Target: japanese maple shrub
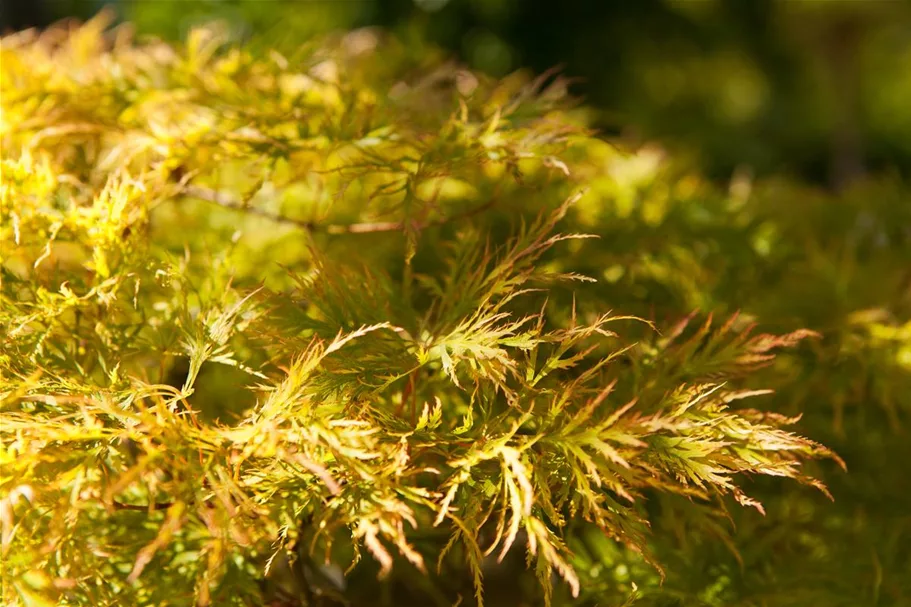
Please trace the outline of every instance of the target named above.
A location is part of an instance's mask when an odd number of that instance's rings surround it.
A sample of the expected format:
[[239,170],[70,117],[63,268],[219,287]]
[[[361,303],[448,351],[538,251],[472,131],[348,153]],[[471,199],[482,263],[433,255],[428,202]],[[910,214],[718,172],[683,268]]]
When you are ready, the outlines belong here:
[[[763,506],[747,489],[750,477],[775,476],[826,489],[801,469],[806,461],[835,455],[787,428],[796,419],[751,408],[788,370],[773,373],[776,353],[818,336],[797,326],[773,336],[711,295],[662,278],[688,281],[685,254],[633,256],[656,241],[634,237],[620,253],[601,229],[658,225],[667,199],[647,198],[641,218],[599,223],[622,205],[641,163],[590,133],[560,78],[517,74],[496,82],[365,30],[303,48],[296,55],[259,54],[225,42],[215,27],[195,30],[184,45],[135,40],[101,21],[13,35],[2,40],[2,348],[0,352],[3,593],[8,605],[284,605],[619,604],[645,597],[675,570],[663,555],[669,538],[651,524],[659,517],[675,516],[688,536],[726,541],[725,519],[738,503],[760,519]],[[668,179],[664,193],[707,188],[700,181]],[[741,212],[707,193],[721,223]]]

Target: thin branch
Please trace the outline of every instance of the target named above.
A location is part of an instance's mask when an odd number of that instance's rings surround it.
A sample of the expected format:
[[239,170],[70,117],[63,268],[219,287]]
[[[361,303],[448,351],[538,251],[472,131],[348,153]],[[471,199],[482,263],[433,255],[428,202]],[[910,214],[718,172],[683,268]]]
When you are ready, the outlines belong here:
[[113,508],[123,510],[130,510],[147,512],[150,510],[157,511],[169,509],[173,504],[169,502],[163,503],[154,503],[146,505],[125,504],[112,499]]
[[[247,205],[229,195],[205,187],[190,185],[185,185],[181,191],[185,195],[227,208],[250,213],[276,222],[294,226],[312,232],[321,232],[334,235],[345,234],[357,234],[398,231],[405,229],[406,222],[365,222],[349,224],[321,224],[309,221],[301,220],[270,212],[260,208]],[[440,218],[415,225],[418,230],[433,226],[443,225],[450,222],[471,217],[478,214],[491,207],[496,199],[493,198],[478,206],[448,217]]]

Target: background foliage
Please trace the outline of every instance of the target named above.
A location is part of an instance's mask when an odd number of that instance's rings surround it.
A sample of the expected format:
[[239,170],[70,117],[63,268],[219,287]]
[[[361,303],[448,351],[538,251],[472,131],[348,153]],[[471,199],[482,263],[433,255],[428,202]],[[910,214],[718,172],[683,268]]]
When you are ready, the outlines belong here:
[[[911,595],[905,436],[911,383],[911,214],[899,153],[884,155],[896,171],[876,171],[875,154],[841,166],[845,148],[815,154],[826,170],[797,170],[811,181],[837,174],[837,192],[769,174],[793,154],[772,135],[757,142],[776,153],[720,185],[717,176],[751,158],[738,129],[676,119],[704,166],[679,149],[609,144],[586,128],[621,116],[647,133],[673,135],[661,111],[633,121],[628,110],[608,116],[571,103],[563,80],[517,73],[500,80],[456,68],[414,34],[394,40],[369,29],[296,47],[291,36],[234,47],[239,24],[284,17],[239,6],[226,30],[197,29],[179,46],[133,44],[124,32],[103,44],[101,20],[76,30],[3,38],[3,386],[3,534],[5,599],[30,604],[260,604],[264,601],[376,604],[473,602],[480,574],[487,604],[538,604],[552,594],[553,602],[610,605],[903,605]],[[166,25],[147,3],[133,6],[139,23]],[[779,475],[826,484],[833,496],[781,479]],[[342,583],[336,578],[360,548],[366,554]],[[901,113],[871,114],[897,130]],[[872,49],[890,28],[869,27]],[[358,18],[326,13],[327,27]],[[522,556],[533,545],[535,556],[527,573]],[[817,142],[840,136],[822,125]]]

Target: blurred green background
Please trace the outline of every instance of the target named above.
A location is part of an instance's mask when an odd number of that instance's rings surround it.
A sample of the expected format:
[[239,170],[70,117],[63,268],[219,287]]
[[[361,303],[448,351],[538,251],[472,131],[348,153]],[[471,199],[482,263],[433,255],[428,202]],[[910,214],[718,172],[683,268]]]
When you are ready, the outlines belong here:
[[241,0],[4,0],[0,14],[3,30],[40,27],[67,17],[86,18],[109,5],[120,19],[133,21],[139,32],[180,39],[194,24],[216,18],[227,21],[238,39],[265,33],[269,42],[280,47],[296,46],[320,33],[376,25],[441,46],[475,68],[498,76],[526,66],[538,72],[557,66],[576,79],[574,91],[596,110],[595,123],[604,133],[636,142],[657,140],[681,157],[689,157],[710,177],[726,181],[739,169],[761,176],[775,174],[837,189],[866,174],[888,172],[908,176],[911,160],[911,1],[635,0]]

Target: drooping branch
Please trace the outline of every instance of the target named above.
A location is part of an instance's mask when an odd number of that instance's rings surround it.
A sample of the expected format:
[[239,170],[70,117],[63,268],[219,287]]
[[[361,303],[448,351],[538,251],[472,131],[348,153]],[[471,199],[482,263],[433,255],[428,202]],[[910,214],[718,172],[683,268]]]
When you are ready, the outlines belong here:
[[[401,231],[407,226],[406,222],[361,222],[349,224],[326,224],[297,219],[245,204],[230,195],[205,187],[193,185],[184,185],[181,191],[187,196],[215,204],[223,207],[253,214],[282,224],[291,225],[310,232],[319,232],[333,235],[350,234],[358,234]],[[413,226],[417,231],[429,227],[442,225],[458,220],[465,219],[480,213],[494,205],[495,197],[486,202],[457,214],[424,222],[416,222]]]

